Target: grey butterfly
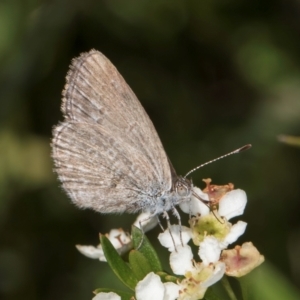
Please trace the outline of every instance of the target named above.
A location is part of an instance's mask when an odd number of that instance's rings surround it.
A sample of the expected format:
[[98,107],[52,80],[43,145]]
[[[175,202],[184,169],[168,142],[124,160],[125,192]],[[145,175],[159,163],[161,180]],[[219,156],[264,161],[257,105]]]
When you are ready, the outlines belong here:
[[188,179],[177,176],[166,154],[156,131],[150,119],[131,89],[110,61],[101,53],[95,50],[91,50],[72,61],[63,93],[62,110],[65,120],[53,129],[52,156],[54,160],[56,171],[64,189],[75,204],[82,208],[89,208],[102,213],[123,213],[148,212],[154,216],[172,210],[178,215],[175,209],[176,205],[184,201],[188,201],[194,193],[192,184]]

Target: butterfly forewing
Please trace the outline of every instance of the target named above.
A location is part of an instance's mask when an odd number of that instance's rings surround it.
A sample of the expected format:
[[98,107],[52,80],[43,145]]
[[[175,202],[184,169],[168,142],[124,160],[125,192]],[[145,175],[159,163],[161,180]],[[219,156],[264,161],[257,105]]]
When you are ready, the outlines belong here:
[[54,137],[52,142],[53,156],[57,172],[64,188],[76,204],[82,207],[89,207],[102,212],[132,212],[141,210],[151,202],[164,193],[170,191],[172,183],[170,168],[167,157],[159,138],[151,121],[134,94],[122,77],[108,59],[98,51],[93,50],[74,60],[67,77],[62,109],[66,120],[54,129]]
[[152,161],[153,167],[160,177],[165,178],[168,176],[168,165],[166,161],[166,155],[155,129],[151,121],[135,95],[131,89],[110,61],[101,53],[92,49],[89,53],[84,53],[78,58],[73,61],[67,77],[67,83],[63,95],[64,95],[62,109],[67,119],[88,122],[94,122],[103,126],[111,131],[111,135],[118,136],[127,135],[126,143],[132,143]]

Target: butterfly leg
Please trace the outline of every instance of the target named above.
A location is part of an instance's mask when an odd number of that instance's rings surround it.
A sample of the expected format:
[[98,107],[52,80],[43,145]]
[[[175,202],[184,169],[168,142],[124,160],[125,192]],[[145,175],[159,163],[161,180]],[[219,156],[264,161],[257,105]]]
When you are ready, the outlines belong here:
[[172,208],[173,215],[177,218],[179,227],[180,235],[181,245],[184,246],[182,238],[182,229],[181,218],[179,213],[175,207]]
[[163,214],[164,218],[165,218],[167,223],[167,227],[169,232],[174,245],[175,251],[177,252],[175,241],[171,231],[171,225],[169,216],[167,212],[168,211],[164,211]]
[[157,219],[157,221],[159,225],[162,230],[163,231],[164,231],[164,227],[162,225],[162,223],[161,223],[158,215],[156,215]]

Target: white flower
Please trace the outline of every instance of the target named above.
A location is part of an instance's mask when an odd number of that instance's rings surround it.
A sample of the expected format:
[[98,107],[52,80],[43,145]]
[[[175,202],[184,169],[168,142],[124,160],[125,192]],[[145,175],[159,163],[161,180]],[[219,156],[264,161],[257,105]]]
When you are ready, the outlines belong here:
[[158,238],[162,246],[166,247],[171,252],[175,250],[175,247],[185,245],[188,243],[192,236],[192,233],[190,228],[184,226],[176,225],[171,225],[169,229],[167,229],[162,233],[159,234]]
[[94,259],[98,259],[101,261],[106,261],[103,250],[101,245],[100,243],[97,247],[91,246],[80,245],[76,245],[77,250],[82,254],[90,258]]
[[[161,283],[162,282],[159,276],[151,272],[142,280],[138,283],[135,289],[135,300],[151,300],[153,299],[158,300],[175,300],[179,297],[180,286],[172,282]],[[104,293],[100,292],[91,300],[121,300],[120,296],[112,292],[108,293]]]
[[[126,252],[132,248],[131,237],[122,229],[113,229],[107,234],[106,235],[107,237],[110,241],[119,254],[122,254]],[[106,259],[101,244],[100,244],[96,247],[92,246],[88,245],[89,246],[81,245],[75,245],[79,252],[80,252],[84,255],[90,258],[95,259],[106,262]]]
[[195,263],[194,267],[188,272],[185,275],[186,278],[179,283],[180,288],[180,292],[178,300],[195,300],[202,299],[208,287],[212,285],[222,278],[225,272],[225,263],[217,261],[219,262],[208,264],[210,265],[206,266],[202,263]]
[[203,192],[197,187],[193,187],[193,193],[197,194],[198,198],[194,195],[192,195],[191,200],[186,202],[182,202],[179,206],[183,212],[187,213],[188,214],[198,215],[198,214],[202,216],[207,215],[210,211],[210,210],[209,206],[204,203],[203,201],[199,200],[199,198],[208,202],[206,203],[209,204],[209,199],[208,194]]
[[152,272],[151,272],[142,280],[138,283],[135,289],[136,296],[136,300],[174,300],[178,298],[179,292],[179,286],[174,283],[169,282],[164,284],[161,281],[160,277]]
[[94,297],[93,298],[92,300],[121,300],[121,297],[115,293],[112,292],[106,293],[101,292],[99,293]]
[[133,225],[141,229],[141,225],[144,233],[147,232],[153,228],[158,224],[158,220],[157,216],[154,216],[153,218],[153,214],[148,213],[144,212],[139,215]]
[[221,249],[225,249],[230,244],[236,241],[245,231],[247,223],[240,221],[233,225],[227,221],[229,219],[242,214],[245,208],[247,201],[246,193],[242,190],[238,189],[234,190],[230,190],[234,185],[222,186],[216,186],[210,185],[210,180],[206,180],[207,182],[209,193],[215,200],[214,210],[208,214],[204,215],[199,215],[191,219],[191,226],[193,234],[193,240],[196,245],[198,245],[204,240],[206,236],[214,236],[219,241]]
[[222,223],[212,214],[200,218],[193,218],[191,223],[192,229],[193,240],[195,245],[200,245],[205,239],[209,237],[213,237],[217,240],[219,244],[219,248],[222,250],[228,247],[228,245],[234,243],[245,231],[247,224],[246,222],[240,221],[233,225],[225,220],[221,221],[224,223]]

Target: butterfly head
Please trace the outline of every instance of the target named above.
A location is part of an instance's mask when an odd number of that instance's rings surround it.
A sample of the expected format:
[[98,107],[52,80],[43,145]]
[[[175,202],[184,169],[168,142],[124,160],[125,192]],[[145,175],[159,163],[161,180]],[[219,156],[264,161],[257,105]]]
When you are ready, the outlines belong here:
[[173,189],[177,195],[183,198],[185,197],[189,197],[191,194],[192,188],[193,186],[191,181],[186,178],[182,177],[177,177],[177,179],[173,184]]

